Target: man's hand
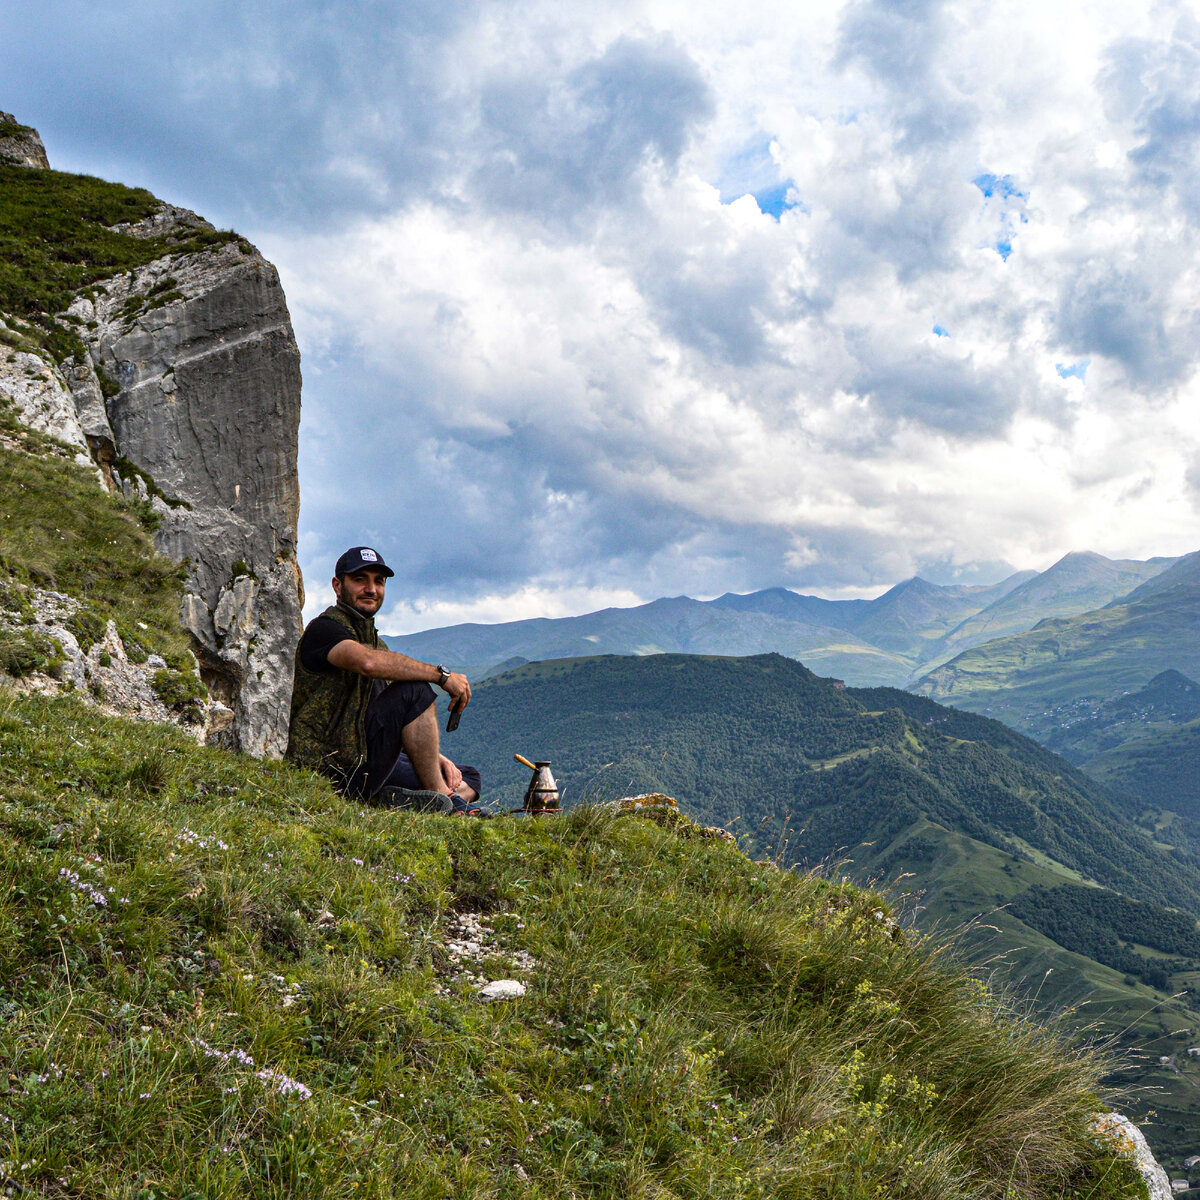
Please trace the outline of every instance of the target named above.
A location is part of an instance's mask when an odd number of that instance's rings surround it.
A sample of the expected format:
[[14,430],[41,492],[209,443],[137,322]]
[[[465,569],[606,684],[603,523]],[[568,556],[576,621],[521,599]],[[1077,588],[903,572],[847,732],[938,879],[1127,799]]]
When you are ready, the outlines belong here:
[[444,755],[439,755],[441,770],[448,788],[452,793],[458,788],[463,778],[462,773],[456,765]]
[[471,688],[467,677],[460,673],[450,673],[442,687],[452,699],[451,708],[456,711],[462,711],[469,704],[471,696]]

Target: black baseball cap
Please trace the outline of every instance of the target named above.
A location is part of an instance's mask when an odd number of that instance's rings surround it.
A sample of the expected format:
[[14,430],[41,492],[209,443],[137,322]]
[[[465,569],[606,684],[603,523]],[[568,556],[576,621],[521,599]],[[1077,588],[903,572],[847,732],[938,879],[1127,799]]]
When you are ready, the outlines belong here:
[[338,559],[335,568],[335,576],[339,578],[363,569],[370,568],[379,570],[387,577],[392,577],[395,573],[383,560],[376,550],[365,546],[357,546],[349,549]]

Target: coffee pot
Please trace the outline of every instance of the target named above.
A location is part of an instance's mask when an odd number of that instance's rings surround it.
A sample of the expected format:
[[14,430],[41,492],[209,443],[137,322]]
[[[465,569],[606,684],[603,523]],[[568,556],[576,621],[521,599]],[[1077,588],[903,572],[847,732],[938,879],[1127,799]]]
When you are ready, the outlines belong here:
[[533,775],[525,794],[522,810],[532,816],[557,815],[560,811],[558,786],[550,769],[551,764],[549,760],[531,761],[518,754],[514,754],[514,759],[532,770]]

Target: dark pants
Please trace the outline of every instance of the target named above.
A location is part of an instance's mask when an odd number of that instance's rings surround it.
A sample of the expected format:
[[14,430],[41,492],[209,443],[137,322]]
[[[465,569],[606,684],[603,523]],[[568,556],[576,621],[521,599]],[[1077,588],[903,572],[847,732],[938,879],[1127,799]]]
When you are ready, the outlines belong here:
[[[386,785],[418,790],[423,787],[402,747],[402,730],[435,703],[437,697],[429,684],[421,682],[393,682],[380,690],[367,708],[366,723],[367,759],[364,770],[360,769],[352,775],[346,788],[347,794],[364,799],[372,797]],[[465,783],[481,795],[481,776],[477,768],[458,764]]]

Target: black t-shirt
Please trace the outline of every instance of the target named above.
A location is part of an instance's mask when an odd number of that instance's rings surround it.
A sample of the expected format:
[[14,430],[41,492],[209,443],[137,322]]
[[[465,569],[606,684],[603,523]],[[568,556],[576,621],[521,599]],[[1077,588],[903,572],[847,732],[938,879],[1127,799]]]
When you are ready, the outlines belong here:
[[301,663],[307,670],[318,672],[337,669],[329,666],[327,659],[329,651],[339,642],[347,639],[354,640],[351,632],[342,624],[330,617],[322,615],[314,619],[307,627],[302,636],[299,649]]

